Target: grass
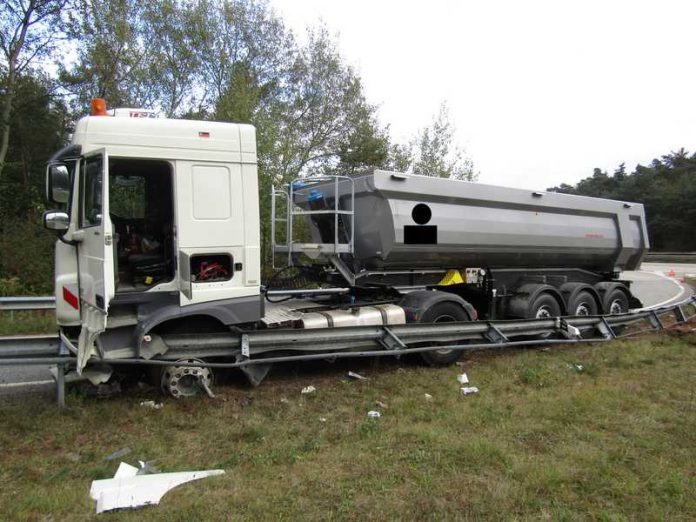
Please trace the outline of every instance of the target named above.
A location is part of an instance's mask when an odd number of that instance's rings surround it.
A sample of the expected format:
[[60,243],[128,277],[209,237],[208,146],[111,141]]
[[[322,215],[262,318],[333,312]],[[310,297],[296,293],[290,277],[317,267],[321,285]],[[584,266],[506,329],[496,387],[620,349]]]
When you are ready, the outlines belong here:
[[[88,520],[94,518],[126,520],[404,519],[603,520],[693,520],[696,515],[696,334],[690,333],[656,335],[599,345],[477,354],[464,361],[463,368],[481,393],[464,397],[455,378],[462,368],[429,369],[408,363],[365,361],[342,366],[325,364],[283,368],[254,391],[239,384],[218,387],[219,398],[179,401],[157,397],[155,390],[133,391],[112,399],[89,399],[72,393],[67,411],[60,412],[46,398],[25,398],[0,405],[0,520]],[[91,480],[112,477],[118,463],[105,461],[107,455],[126,446],[132,450],[124,461],[153,460],[164,471],[225,468],[226,475],[182,486],[166,495],[159,506],[97,517],[88,494]],[[138,402],[151,397],[166,402],[161,411],[142,408]],[[349,381],[344,377],[349,368],[370,376],[369,381]],[[301,395],[300,390],[311,383],[318,389],[313,395]],[[382,418],[367,419],[367,410],[380,409]],[[254,398],[250,407],[241,405],[246,396]]]
[[40,311],[22,311],[0,312],[0,335],[17,335],[26,334],[53,333],[57,332],[55,313],[53,310],[44,310]]

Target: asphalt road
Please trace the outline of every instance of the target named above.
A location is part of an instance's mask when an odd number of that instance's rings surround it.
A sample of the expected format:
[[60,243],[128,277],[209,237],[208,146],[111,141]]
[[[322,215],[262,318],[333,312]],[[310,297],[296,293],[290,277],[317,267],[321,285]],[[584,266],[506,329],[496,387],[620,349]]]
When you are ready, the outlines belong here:
[[[667,305],[681,301],[693,293],[693,290],[682,282],[686,274],[696,274],[696,264],[670,263],[644,263],[640,272],[623,272],[622,278],[632,281],[632,291],[642,302],[645,308],[660,305]],[[44,367],[0,367],[0,399],[30,393],[52,394],[54,389],[53,379],[48,369]]]

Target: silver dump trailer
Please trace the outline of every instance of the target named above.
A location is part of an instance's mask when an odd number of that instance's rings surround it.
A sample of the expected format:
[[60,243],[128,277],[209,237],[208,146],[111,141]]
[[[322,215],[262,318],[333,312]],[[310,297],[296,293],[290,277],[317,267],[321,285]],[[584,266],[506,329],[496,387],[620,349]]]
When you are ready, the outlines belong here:
[[[594,313],[622,309],[639,304],[630,293],[628,283],[617,281],[621,271],[638,269],[649,246],[643,204],[511,188],[376,170],[370,174],[359,177],[309,178],[295,181],[285,189],[274,193],[274,240],[284,224],[284,241],[274,241],[274,252],[287,254],[288,265],[327,264],[334,268],[335,282],[346,280],[351,286],[380,285],[384,286],[429,285],[460,294],[486,316],[536,316],[540,311],[530,305],[538,293],[553,294],[561,307],[545,311],[549,313]],[[616,303],[617,287],[627,299]]]
[[[340,215],[338,245],[353,240],[353,258],[361,270],[399,270],[417,268],[456,268],[486,266],[492,268],[580,268],[597,272],[610,273],[621,270],[637,270],[648,247],[644,210],[641,204],[547,192],[540,192],[376,170],[373,174],[351,179],[338,180],[339,212],[350,210],[354,201],[354,214]],[[310,202],[324,196],[327,206],[334,206],[334,186],[329,183],[304,186],[305,195],[297,192],[303,185],[295,184],[295,200],[306,210],[310,210]],[[333,244],[333,215],[317,213],[310,219],[316,243]]]

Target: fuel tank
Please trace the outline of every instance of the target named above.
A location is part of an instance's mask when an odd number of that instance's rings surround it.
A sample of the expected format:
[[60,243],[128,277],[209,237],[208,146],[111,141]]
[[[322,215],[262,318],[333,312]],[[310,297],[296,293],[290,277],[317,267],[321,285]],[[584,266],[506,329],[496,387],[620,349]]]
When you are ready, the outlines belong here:
[[[508,188],[468,182],[376,170],[371,174],[354,178],[354,218],[342,218],[338,236],[354,239],[353,263],[358,269],[373,270],[433,269],[476,267],[501,268],[578,268],[602,273],[637,269],[649,247],[643,204],[540,191]],[[339,185],[340,208],[349,208],[351,183],[343,181]],[[334,242],[333,238],[323,238],[315,219],[310,225],[314,235],[324,242]],[[326,191],[326,204],[333,207],[333,183]]]

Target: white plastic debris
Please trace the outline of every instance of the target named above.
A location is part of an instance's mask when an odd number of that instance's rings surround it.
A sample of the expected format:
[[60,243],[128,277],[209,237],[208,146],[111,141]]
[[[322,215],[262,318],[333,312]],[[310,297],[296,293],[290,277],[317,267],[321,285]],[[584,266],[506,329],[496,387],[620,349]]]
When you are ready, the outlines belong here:
[[580,372],[584,371],[584,366],[581,364],[575,364],[574,367],[578,372]]
[[324,423],[328,420],[324,417],[320,417],[319,420],[320,422]]
[[432,400],[432,398],[433,398],[431,394],[427,393],[424,394],[426,400]]
[[463,373],[457,376],[457,380],[459,383],[460,384],[464,385],[469,383],[469,381],[468,377],[466,373]]
[[305,387],[301,390],[302,395],[303,394],[310,394],[315,392],[316,390],[316,388],[312,385],[309,386]]
[[372,411],[368,411],[367,416],[370,418],[380,418],[381,416],[380,412],[375,410],[370,410]]
[[156,403],[155,401],[149,400],[148,401],[144,401],[140,402],[140,406],[158,410],[162,408],[163,407],[163,403]]
[[471,386],[473,387],[461,387],[460,389],[463,395],[465,395],[474,394],[479,392],[479,388],[475,386]]
[[221,469],[187,472],[162,473],[138,475],[139,469],[122,461],[113,479],[96,480],[91,483],[90,496],[97,502],[96,513],[100,513],[117,509],[141,507],[147,505],[158,504],[162,497],[170,490],[184,483],[212,476],[222,475],[226,472]]
[[368,378],[362,375],[355,372],[349,371],[348,373],[348,377],[357,380],[368,380]]

